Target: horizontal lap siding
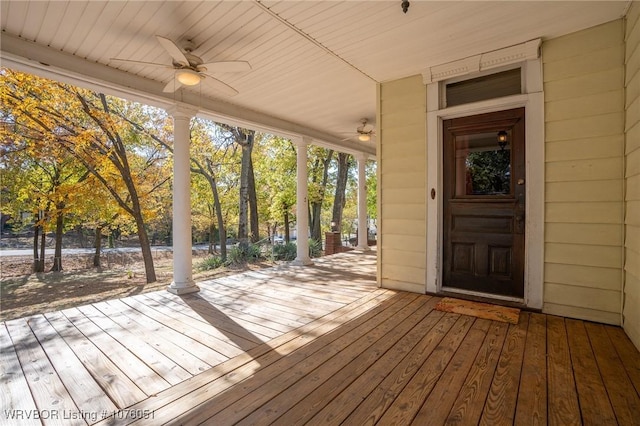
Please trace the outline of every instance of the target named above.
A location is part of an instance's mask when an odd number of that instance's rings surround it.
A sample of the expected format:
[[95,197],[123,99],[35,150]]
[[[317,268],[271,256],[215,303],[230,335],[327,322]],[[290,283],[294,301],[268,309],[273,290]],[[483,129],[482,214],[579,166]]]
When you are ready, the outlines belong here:
[[619,20],[545,42],[542,47],[545,103],[545,267],[544,312],[615,324],[620,324],[623,255],[624,175],[624,137],[625,112],[623,20]]
[[379,89],[380,141],[378,156],[378,196],[380,201],[379,220],[379,280],[382,287],[424,293],[426,271],[426,91],[421,76],[417,76],[381,84]]
[[640,349],[640,5],[636,2],[631,7],[627,15],[625,30],[625,88],[626,92],[625,105],[626,120],[625,124],[626,186],[625,245],[625,295],[623,311],[623,323],[624,329],[636,346]]

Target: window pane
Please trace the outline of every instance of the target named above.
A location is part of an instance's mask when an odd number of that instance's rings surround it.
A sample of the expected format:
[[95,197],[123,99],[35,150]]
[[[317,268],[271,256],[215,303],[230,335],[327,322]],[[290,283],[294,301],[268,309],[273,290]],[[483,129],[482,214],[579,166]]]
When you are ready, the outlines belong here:
[[[455,141],[456,163],[455,167],[456,173],[456,196],[506,195],[511,193],[511,151],[508,142],[502,147],[498,144],[496,132],[484,133],[460,136],[456,136]],[[508,132],[507,141],[511,138],[510,132]]]
[[446,84],[446,103],[447,107],[463,104],[502,97],[521,93],[521,68],[515,69],[454,83]]

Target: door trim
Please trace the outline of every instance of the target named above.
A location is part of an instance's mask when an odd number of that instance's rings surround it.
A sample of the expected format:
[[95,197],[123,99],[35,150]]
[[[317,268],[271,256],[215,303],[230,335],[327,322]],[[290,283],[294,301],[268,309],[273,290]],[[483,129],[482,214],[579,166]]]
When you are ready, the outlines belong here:
[[442,148],[443,140],[442,122],[448,119],[521,107],[525,107],[525,130],[526,198],[524,292],[524,299],[482,294],[493,299],[518,302],[535,309],[541,309],[543,304],[544,270],[544,102],[542,79],[542,65],[540,59],[523,62],[524,94],[483,101],[439,110],[441,92],[439,82],[427,84],[427,193],[435,188],[436,198],[427,197],[427,244],[426,293],[442,293],[443,229],[443,175],[442,170],[443,152]]

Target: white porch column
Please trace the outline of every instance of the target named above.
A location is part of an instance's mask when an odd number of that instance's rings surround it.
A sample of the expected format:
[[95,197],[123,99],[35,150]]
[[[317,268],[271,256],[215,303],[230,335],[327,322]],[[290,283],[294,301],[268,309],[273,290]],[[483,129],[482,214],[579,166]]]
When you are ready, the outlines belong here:
[[296,175],[297,179],[296,190],[296,223],[297,245],[297,254],[296,259],[291,263],[294,265],[308,265],[312,264],[309,254],[308,231],[309,233],[308,213],[308,182],[307,159],[307,153],[308,139],[304,138],[294,141],[297,147],[297,162]]
[[168,288],[169,292],[180,295],[199,291],[192,277],[192,244],[190,190],[190,156],[189,152],[190,142],[190,119],[196,114],[196,110],[181,106],[177,106],[168,111],[174,118],[173,187],[173,281]]
[[365,154],[360,154],[357,156],[358,172],[358,200],[357,198],[358,206],[358,236],[357,249],[366,251],[370,249],[368,245],[367,195],[366,192],[366,175],[365,170],[366,162],[366,158]]

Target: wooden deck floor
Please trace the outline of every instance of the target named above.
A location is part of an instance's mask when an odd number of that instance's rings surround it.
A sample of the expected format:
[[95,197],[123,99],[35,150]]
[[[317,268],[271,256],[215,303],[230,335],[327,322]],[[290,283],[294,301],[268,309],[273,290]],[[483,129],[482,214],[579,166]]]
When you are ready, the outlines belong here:
[[522,313],[517,326],[432,310],[439,298],[380,289],[375,286],[375,254],[347,253],[318,260],[313,267],[281,267],[201,283],[201,293],[180,297],[161,291],[0,323],[1,424],[202,424],[211,425],[378,424],[382,425],[501,424],[640,424],[640,355],[620,328],[534,313]]

